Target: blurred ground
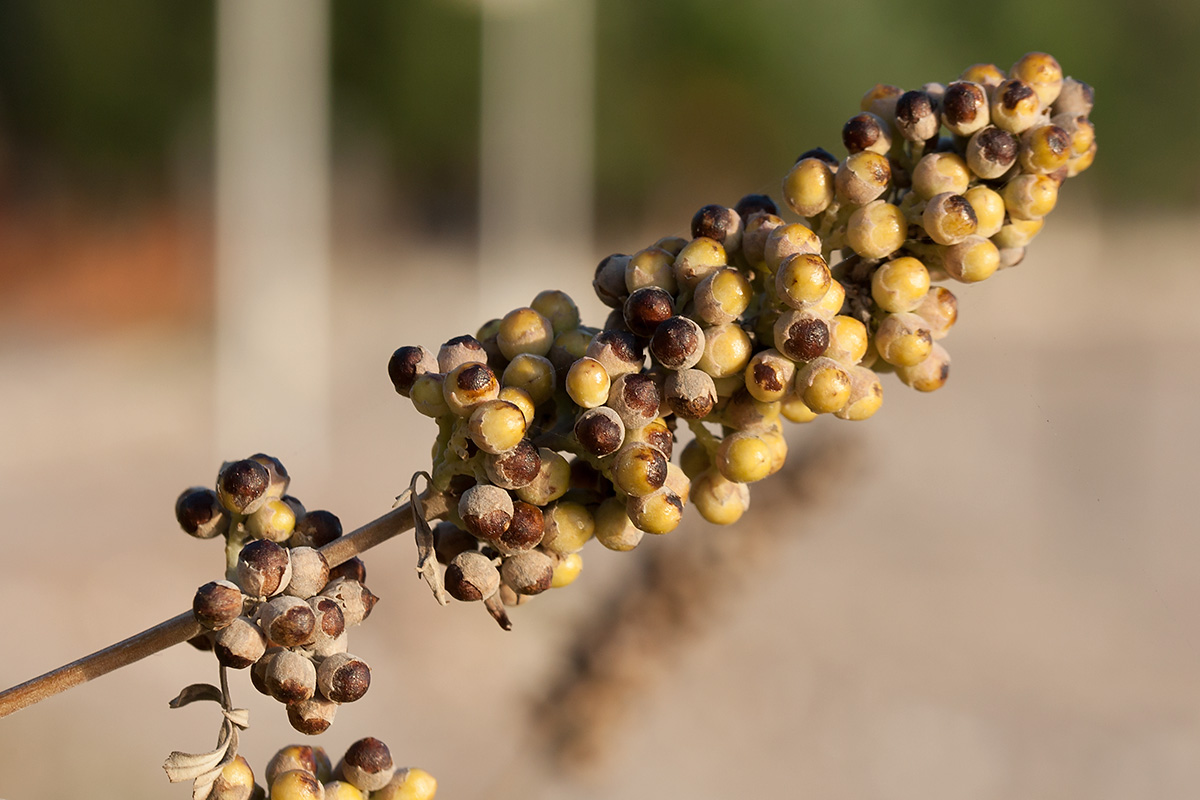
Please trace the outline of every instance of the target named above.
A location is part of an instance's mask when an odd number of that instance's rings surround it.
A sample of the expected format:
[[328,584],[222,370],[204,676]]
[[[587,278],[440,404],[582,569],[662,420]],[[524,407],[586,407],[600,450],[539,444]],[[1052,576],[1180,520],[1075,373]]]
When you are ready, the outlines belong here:
[[[859,473],[818,509],[777,508],[777,523],[801,531],[745,593],[733,599],[667,679],[634,709],[606,768],[580,783],[548,776],[523,728],[530,700],[553,672],[584,610],[620,582],[640,553],[615,555],[591,543],[580,583],[514,612],[515,630],[505,635],[478,607],[438,608],[413,574],[411,541],[392,542],[369,555],[370,585],[384,600],[350,645],[376,669],[371,693],[317,740],[335,755],[363,734],[386,739],[399,762],[420,764],[439,777],[442,797],[805,797],[903,800],[1194,798],[1200,785],[1199,547],[1192,505],[1200,428],[1194,412],[1200,377],[1192,367],[1200,341],[1200,276],[1191,264],[1200,242],[1194,219],[1087,221],[1056,216],[1022,265],[977,287],[958,287],[961,321],[946,343],[956,361],[946,389],[920,396],[888,378],[881,414],[861,426],[823,418],[812,425],[850,437],[861,450]],[[135,330],[53,341],[6,327],[0,341],[0,504],[4,514],[0,685],[9,686],[186,609],[195,586],[212,578],[222,561],[216,544],[191,541],[173,523],[172,502],[182,488],[214,478],[210,343],[206,329],[149,322]],[[311,508],[330,507],[352,528],[384,511],[412,471],[425,465],[434,427],[392,392],[383,369],[390,350],[406,342],[434,345],[483,321],[462,293],[472,279],[473,253],[383,243],[337,252],[334,453],[327,485],[294,474],[293,491]],[[0,798],[187,797],[188,789],[168,786],[158,766],[170,749],[205,750],[217,732],[216,715],[200,706],[169,712],[165,703],[186,683],[216,678],[210,656],[181,647],[0,721]],[[244,752],[257,769],[294,734],[279,707],[235,677],[235,697],[253,712]],[[562,286],[582,297],[591,265],[581,263]],[[813,429],[792,429],[792,448],[801,449]],[[247,381],[247,402],[287,400],[263,397]]]

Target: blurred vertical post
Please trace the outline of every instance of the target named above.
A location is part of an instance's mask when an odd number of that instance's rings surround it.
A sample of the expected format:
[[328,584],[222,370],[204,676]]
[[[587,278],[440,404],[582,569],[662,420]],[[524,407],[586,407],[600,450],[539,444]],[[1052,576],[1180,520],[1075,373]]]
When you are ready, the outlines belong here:
[[593,187],[594,72],[595,0],[481,0],[482,12],[480,265],[479,294],[481,320],[528,303],[543,288],[579,289],[590,277]]
[[291,469],[319,479],[329,453],[330,362],[329,147],[329,9],[327,0],[218,0],[216,48],[216,259],[217,311],[216,443],[222,459],[238,458],[260,450],[279,456]]

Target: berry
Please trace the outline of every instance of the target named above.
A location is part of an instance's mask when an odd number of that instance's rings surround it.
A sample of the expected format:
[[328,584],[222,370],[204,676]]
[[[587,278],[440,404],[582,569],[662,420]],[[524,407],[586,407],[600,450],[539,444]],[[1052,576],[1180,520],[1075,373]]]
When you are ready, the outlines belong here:
[[217,493],[205,487],[193,487],[184,491],[176,501],[175,510],[176,518],[184,532],[198,539],[209,539],[227,533],[229,526],[229,517],[218,498]]

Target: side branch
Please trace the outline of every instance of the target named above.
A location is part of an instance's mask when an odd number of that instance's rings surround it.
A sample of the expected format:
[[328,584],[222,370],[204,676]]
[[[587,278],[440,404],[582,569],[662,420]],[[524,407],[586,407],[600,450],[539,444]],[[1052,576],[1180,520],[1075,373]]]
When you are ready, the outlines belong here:
[[[4,691],[0,695],[0,717],[6,716],[35,703],[184,642],[201,633],[202,629],[189,610],[122,641]],[[331,567],[342,563],[399,534],[413,529],[413,507],[411,501],[396,508],[321,548]],[[420,498],[426,519],[443,518],[449,510],[449,499],[441,493],[428,492]]]

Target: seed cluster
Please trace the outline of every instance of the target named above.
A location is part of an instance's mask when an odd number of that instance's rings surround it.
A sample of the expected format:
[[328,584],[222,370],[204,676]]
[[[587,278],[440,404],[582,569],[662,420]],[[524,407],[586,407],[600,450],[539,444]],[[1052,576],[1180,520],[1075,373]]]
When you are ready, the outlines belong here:
[[[1096,153],[1091,86],[1066,76],[1050,54],[1028,53],[1006,73],[991,64],[975,64],[950,84],[930,83],[910,92],[882,83],[870,90],[843,129],[844,160],[818,148],[800,156],[781,184],[784,206],[803,220],[789,222],[771,197],[749,194],[732,207],[705,205],[691,220],[691,238],[666,237],[635,253],[609,255],[597,266],[592,287],[612,311],[602,330],[581,325],[577,305],[562,291],[543,291],[527,306],[443,344],[436,354],[418,345],[396,349],[387,367],[394,386],[420,413],[438,419],[440,433],[433,455],[433,486],[460,498],[456,513],[433,532],[448,591],[459,600],[515,603],[573,580],[581,566],[579,551],[591,537],[613,550],[633,549],[645,533],[665,534],[677,526],[688,500],[713,524],[735,523],[749,505],[748,485],[780,470],[788,452],[781,421],[808,422],[820,415],[863,421],[882,405],[881,373],[894,372],[902,383],[925,393],[943,387],[949,375],[950,356],[941,343],[958,317],[956,296],[934,281],[977,282],[1019,262],[1053,208],[1062,182],[1090,167]],[[670,461],[680,420],[694,433],[676,465]]]
[[210,800],[366,800],[431,800],[436,796],[437,780],[421,768],[395,766],[386,743],[368,736],[352,744],[338,763],[334,766],[323,748],[304,745],[290,745],[276,752],[267,764],[264,775],[267,789],[256,783],[252,769],[242,756],[238,756],[225,766],[212,789]]
[[192,642],[199,647],[212,650],[222,666],[237,669],[250,668],[251,681],[258,690],[286,704],[289,721],[299,731],[312,735],[328,729],[340,704],[359,700],[370,686],[371,670],[364,660],[347,652],[348,631],[368,617],[377,599],[365,585],[366,567],[357,557],[331,569],[320,548],[343,535],[338,517],[324,510],[307,511],[298,499],[286,493],[291,479],[279,459],[260,454],[221,466],[215,490],[197,486],[182,493],[176,504],[176,517],[185,531],[200,538],[226,537],[227,578],[198,587],[193,602],[193,615],[206,632]]

